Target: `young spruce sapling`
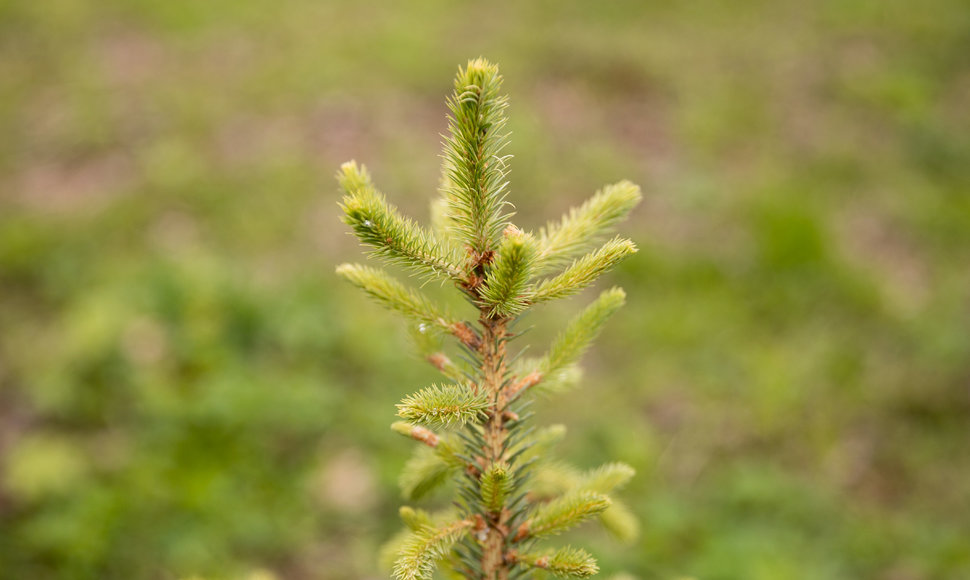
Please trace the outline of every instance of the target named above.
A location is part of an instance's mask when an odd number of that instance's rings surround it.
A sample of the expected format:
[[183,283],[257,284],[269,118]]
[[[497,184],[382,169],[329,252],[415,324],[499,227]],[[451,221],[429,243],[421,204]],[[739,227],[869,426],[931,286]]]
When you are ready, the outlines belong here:
[[[406,527],[388,547],[396,580],[429,579],[438,565],[457,578],[500,580],[528,577],[538,570],[560,577],[586,578],[599,571],[595,560],[584,550],[570,547],[544,548],[543,541],[594,518],[620,539],[629,539],[637,533],[637,522],[624,506],[607,495],[628,482],[634,470],[623,463],[610,463],[586,472],[550,458],[550,446],[564,435],[563,426],[531,427],[528,407],[537,393],[558,393],[578,379],[577,361],[607,321],[624,303],[625,293],[617,287],[605,291],[566,325],[542,358],[515,358],[509,351],[518,333],[514,323],[532,306],[576,294],[637,249],[630,240],[606,235],[641,199],[639,188],[626,180],[605,187],[580,206],[534,233],[524,232],[510,222],[506,117],[507,97],[501,93],[502,78],[496,66],[480,58],[459,69],[448,107],[449,133],[444,142],[441,196],[433,205],[433,227],[429,229],[400,214],[375,187],[366,169],[352,161],[342,165],[337,175],[342,192],[343,220],[373,255],[410,270],[422,278],[451,282],[475,308],[478,320],[461,320],[417,289],[406,286],[380,269],[354,264],[341,264],[336,272],[385,306],[410,318],[421,352],[449,381],[418,390],[401,401],[392,430],[415,440],[418,447],[399,480],[406,498],[415,500],[449,480],[456,482],[455,508],[438,514],[403,506],[399,512]],[[454,338],[463,354],[449,358],[435,337]]]

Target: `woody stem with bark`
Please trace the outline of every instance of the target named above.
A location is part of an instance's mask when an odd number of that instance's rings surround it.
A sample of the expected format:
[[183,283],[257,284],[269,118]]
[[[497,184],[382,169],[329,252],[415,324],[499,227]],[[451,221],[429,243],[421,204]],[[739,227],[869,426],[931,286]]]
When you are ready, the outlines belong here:
[[[483,330],[483,338],[479,351],[482,358],[482,387],[489,395],[492,402],[489,411],[489,417],[484,426],[484,438],[485,442],[483,470],[488,470],[491,465],[502,461],[505,453],[506,433],[502,411],[505,405],[505,397],[502,389],[506,368],[506,320],[489,318],[484,308],[480,320]],[[503,504],[499,510],[488,514],[488,531],[483,548],[482,559],[482,570],[486,579],[503,580],[508,577],[508,569],[504,559],[504,548],[508,531],[505,520],[507,512]]]

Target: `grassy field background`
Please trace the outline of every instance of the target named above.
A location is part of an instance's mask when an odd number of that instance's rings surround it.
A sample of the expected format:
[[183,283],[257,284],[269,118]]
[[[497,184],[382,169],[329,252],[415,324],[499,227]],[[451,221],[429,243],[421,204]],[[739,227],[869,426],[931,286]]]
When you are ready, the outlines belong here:
[[[539,420],[566,422],[570,431],[561,452],[585,468],[613,458],[635,465],[639,474],[623,496],[642,519],[642,539],[621,547],[593,528],[573,537],[599,555],[604,577],[668,580],[918,580],[970,578],[970,11],[964,0],[772,2],[447,2],[55,0],[0,2],[0,559],[0,577],[13,579],[382,578],[374,554],[396,525],[397,477],[410,445],[388,430],[398,398],[436,377],[408,350],[404,325],[337,280],[334,265],[361,257],[338,217],[333,172],[346,159],[364,161],[393,202],[424,220],[436,187],[447,94],[456,66],[480,54],[501,64],[511,98],[512,197],[520,226],[534,229],[607,183],[626,178],[642,184],[646,200],[623,229],[642,249],[607,280],[627,288],[628,305],[588,356],[583,387],[544,404]],[[535,315],[533,340],[540,351],[563,317],[590,299],[587,295]]]

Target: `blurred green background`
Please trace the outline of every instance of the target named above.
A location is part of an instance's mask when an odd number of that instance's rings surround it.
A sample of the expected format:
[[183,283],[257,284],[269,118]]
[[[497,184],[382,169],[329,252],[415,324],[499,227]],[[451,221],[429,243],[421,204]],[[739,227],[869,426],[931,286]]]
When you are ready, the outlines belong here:
[[[635,465],[639,475],[623,496],[642,518],[642,539],[620,547],[593,528],[568,539],[597,553],[606,578],[622,572],[644,580],[970,579],[970,9],[964,0],[772,2],[355,2],[224,0],[9,0],[0,3],[0,540],[0,577],[15,579],[143,579],[276,577],[296,580],[381,578],[374,553],[396,527],[397,477],[411,444],[388,430],[398,397],[436,378],[407,348],[404,325],[335,278],[334,264],[363,259],[338,219],[333,173],[342,160],[363,160],[392,201],[423,220],[436,187],[445,98],[457,66],[480,54],[501,64],[511,98],[512,193],[521,227],[536,228],[607,183],[628,178],[643,185],[646,200],[623,229],[642,249],[607,280],[626,287],[629,303],[587,358],[583,387],[543,405],[539,420],[570,426],[562,454],[585,468],[615,458]],[[536,351],[587,295],[534,314]]]

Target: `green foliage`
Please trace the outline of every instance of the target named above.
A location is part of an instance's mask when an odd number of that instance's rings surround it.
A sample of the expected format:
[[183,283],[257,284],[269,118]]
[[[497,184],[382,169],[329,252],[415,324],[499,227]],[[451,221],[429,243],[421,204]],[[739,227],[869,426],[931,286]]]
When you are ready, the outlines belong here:
[[449,136],[446,140],[443,155],[443,196],[447,204],[447,218],[456,237],[480,256],[494,248],[510,217],[506,212],[508,187],[508,157],[502,154],[508,142],[508,135],[505,131],[508,98],[500,94],[502,79],[498,72],[498,67],[478,58],[459,70],[455,80],[454,92],[447,102],[449,112]]
[[447,437],[441,436],[435,448],[423,446],[416,448],[411,458],[405,463],[398,480],[403,497],[410,500],[418,500],[446,483],[454,474],[465,466],[464,462],[459,458],[455,443]]
[[503,463],[493,463],[486,468],[480,479],[480,488],[483,505],[489,512],[494,513],[500,512],[504,506],[512,489],[514,481],[513,475],[509,466]]
[[469,522],[462,520],[438,527],[432,526],[425,526],[411,534],[403,544],[394,568],[394,580],[430,580],[437,561],[445,557],[449,550],[461,537],[468,530]]
[[[503,71],[512,94],[512,191],[517,225],[539,238],[550,209],[579,204],[600,185],[627,175],[650,193],[624,230],[641,250],[603,282],[625,286],[631,298],[584,360],[586,380],[566,395],[531,398],[553,385],[547,378],[524,396],[543,417],[570,425],[567,458],[585,468],[617,457],[639,471],[622,499],[644,524],[644,536],[631,547],[613,546],[591,522],[567,540],[595,554],[605,578],[765,580],[970,577],[970,456],[965,452],[970,351],[966,263],[970,263],[970,143],[966,130],[966,39],[970,33],[965,0],[741,3],[563,3],[554,10],[539,2],[441,3],[286,2],[267,19],[263,2],[109,1],[0,2],[3,143],[0,152],[0,536],[0,577],[62,580],[255,577],[300,580],[378,578],[373,546],[401,522],[386,503],[407,447],[430,447],[383,431],[408,387],[467,380],[415,364],[390,317],[331,273],[358,243],[340,227],[331,174],[347,158],[363,159],[399,210],[418,218],[431,189],[445,111],[436,100],[457,60],[481,45],[509,60]],[[509,372],[526,376],[574,306],[564,301],[532,310],[514,330],[536,329],[508,344],[533,343]],[[446,338],[436,349],[469,374],[463,351]],[[360,505],[331,495],[332,489],[360,491]],[[436,241],[451,226],[432,211]],[[455,299],[452,312],[464,319],[472,307]],[[440,307],[438,282],[423,287]],[[356,469],[339,458],[356,453]]]
[[522,537],[530,537],[541,538],[558,534],[577,526],[590,518],[603,512],[612,504],[611,500],[606,495],[594,492],[582,490],[565,494],[551,501],[536,508],[535,512],[527,519],[522,529]]
[[584,550],[570,547],[566,547],[555,551],[554,553],[541,555],[529,553],[519,555],[518,560],[531,567],[545,570],[557,577],[564,578],[585,578],[598,574],[599,568],[595,559]]
[[487,315],[495,317],[512,317],[522,313],[529,306],[531,294],[527,288],[537,261],[537,249],[535,239],[530,235],[517,230],[507,232],[499,246],[496,258],[486,277],[482,294],[482,303],[489,307]]
[[463,424],[481,419],[484,415],[489,403],[486,393],[476,393],[466,384],[449,384],[443,386],[433,385],[408,396],[398,406],[398,416],[407,420],[438,427],[449,427],[455,424]]
[[417,500],[425,496],[447,482],[454,472],[454,468],[446,462],[433,450],[425,448],[418,448],[402,469],[399,479],[399,485],[403,495],[406,499]]
[[575,261],[557,276],[539,281],[534,290],[533,301],[537,303],[567,297],[576,293],[593,283],[600,276],[614,267],[621,260],[637,251],[632,241],[624,239],[616,238],[594,252],[590,253]]
[[613,503],[604,511],[599,516],[599,522],[614,538],[621,542],[629,544],[636,540],[640,533],[640,527],[639,522],[634,514],[627,505],[613,499]]
[[625,294],[621,288],[613,288],[601,293],[599,297],[569,322],[564,330],[554,341],[549,352],[538,364],[538,370],[545,376],[554,376],[567,369],[579,359],[599,333],[605,323],[625,302]]
[[[532,436],[523,427],[524,399],[529,388],[545,380],[551,385],[563,383],[605,321],[625,302],[622,289],[606,291],[569,325],[544,359],[512,368],[509,344],[515,337],[509,326],[534,303],[565,297],[587,286],[636,249],[632,242],[617,238],[574,262],[557,276],[534,283],[533,278],[544,265],[556,264],[597,239],[630,211],[640,198],[639,189],[626,181],[606,188],[581,207],[541,232],[540,240],[510,224],[506,212],[508,158],[499,156],[508,139],[504,131],[507,99],[498,93],[501,82],[497,67],[478,58],[459,71],[454,93],[448,101],[450,137],[446,140],[442,177],[445,212],[436,204],[432,210],[437,232],[451,233],[470,259],[454,268],[431,235],[387,205],[364,170],[348,162],[337,176],[347,194],[341,206],[353,231],[380,256],[430,274],[445,273],[479,310],[478,329],[444,315],[428,300],[379,271],[359,266],[340,265],[337,272],[389,307],[425,324],[412,333],[423,356],[446,376],[467,375],[468,381],[425,388],[405,398],[398,406],[398,415],[410,422],[393,423],[392,429],[424,444],[405,466],[399,482],[406,497],[418,498],[456,476],[460,521],[435,529],[419,511],[401,511],[411,535],[394,537],[398,556],[393,570],[397,579],[430,578],[435,565],[469,527],[475,529],[454,550],[452,566],[464,578],[507,577],[516,566],[532,565],[560,576],[585,577],[597,572],[596,564],[584,551],[565,549],[550,556],[515,558],[521,542],[559,534],[606,510],[612,501],[604,494],[626,483],[634,471],[624,464],[609,464],[585,476],[574,488],[542,505],[526,486],[533,460],[546,460],[547,447],[563,434],[561,428],[550,428]],[[465,350],[468,370],[459,369],[440,348],[435,335],[442,331],[453,333]],[[448,440],[411,422],[438,428],[465,427],[455,432],[462,442],[459,450]],[[622,512],[611,520],[620,537],[632,536],[631,525]]]
[[381,547],[378,558],[381,569],[389,573],[393,571],[400,553],[409,543],[414,541],[416,535],[427,531],[427,530],[444,526],[455,521],[455,515],[454,510],[448,509],[430,513],[424,510],[413,508],[409,506],[402,506],[399,510],[399,516],[405,527],[396,534]]
[[579,207],[573,209],[557,223],[550,223],[539,232],[539,259],[544,268],[554,267],[574,256],[586,250],[588,246],[599,240],[612,229],[615,224],[625,218],[641,199],[639,187],[627,181],[622,181],[603,188]]
[[513,452],[522,454],[523,459],[527,460],[536,457],[540,457],[550,454],[555,445],[565,438],[567,430],[565,426],[561,424],[553,424],[536,429],[528,442],[524,442],[517,446],[512,446]]
[[581,473],[579,469],[562,461],[552,460],[540,461],[536,468],[530,483],[530,493],[538,500],[543,501],[552,499],[574,488],[581,478]]
[[450,320],[448,316],[437,308],[429,299],[413,289],[409,289],[382,271],[364,266],[353,264],[342,264],[335,269],[338,274],[366,292],[373,298],[384,305],[422,323],[435,326],[448,331],[453,331],[454,322]]
[[583,489],[600,493],[609,493],[616,489],[624,486],[632,479],[635,474],[635,470],[629,465],[621,463],[609,463],[584,474],[577,486]]
[[[0,456],[0,493],[6,506],[17,506],[0,514],[4,540],[0,545],[0,576],[15,578],[151,578],[163,569],[176,576],[245,577],[270,560],[303,550],[324,523],[322,503],[306,494],[306,482],[317,480],[322,464],[319,441],[329,429],[345,427],[333,411],[357,397],[331,388],[340,378],[319,367],[320,355],[340,349],[331,330],[313,321],[331,319],[336,312],[304,297],[329,293],[321,274],[290,281],[287,287],[256,288],[243,283],[244,277],[202,254],[183,261],[111,262],[110,273],[86,274],[86,292],[65,296],[54,334],[45,339],[47,347],[11,357],[7,337],[23,332],[4,322],[4,361],[36,361],[0,372],[31,375],[30,387],[4,408],[3,426],[17,435]],[[58,232],[78,252],[93,231]],[[25,407],[42,423],[35,426],[16,418]],[[5,396],[20,392],[5,383]],[[11,269],[0,265],[1,277],[10,275]],[[5,285],[5,300],[16,295]]]
[[395,207],[387,204],[384,196],[375,189],[368,172],[363,166],[358,167],[353,161],[342,165],[337,175],[338,182],[346,194],[341,205],[344,215],[344,222],[350,226],[360,241],[374,249],[373,254],[393,263],[415,268],[419,272],[431,276],[442,276],[457,279],[461,274],[456,264],[459,259],[435,240],[433,235],[423,229],[412,220],[402,217]]
[[402,520],[411,531],[416,532],[422,529],[433,525],[431,517],[429,513],[423,510],[412,508],[408,506],[402,506],[399,510],[399,514]]

